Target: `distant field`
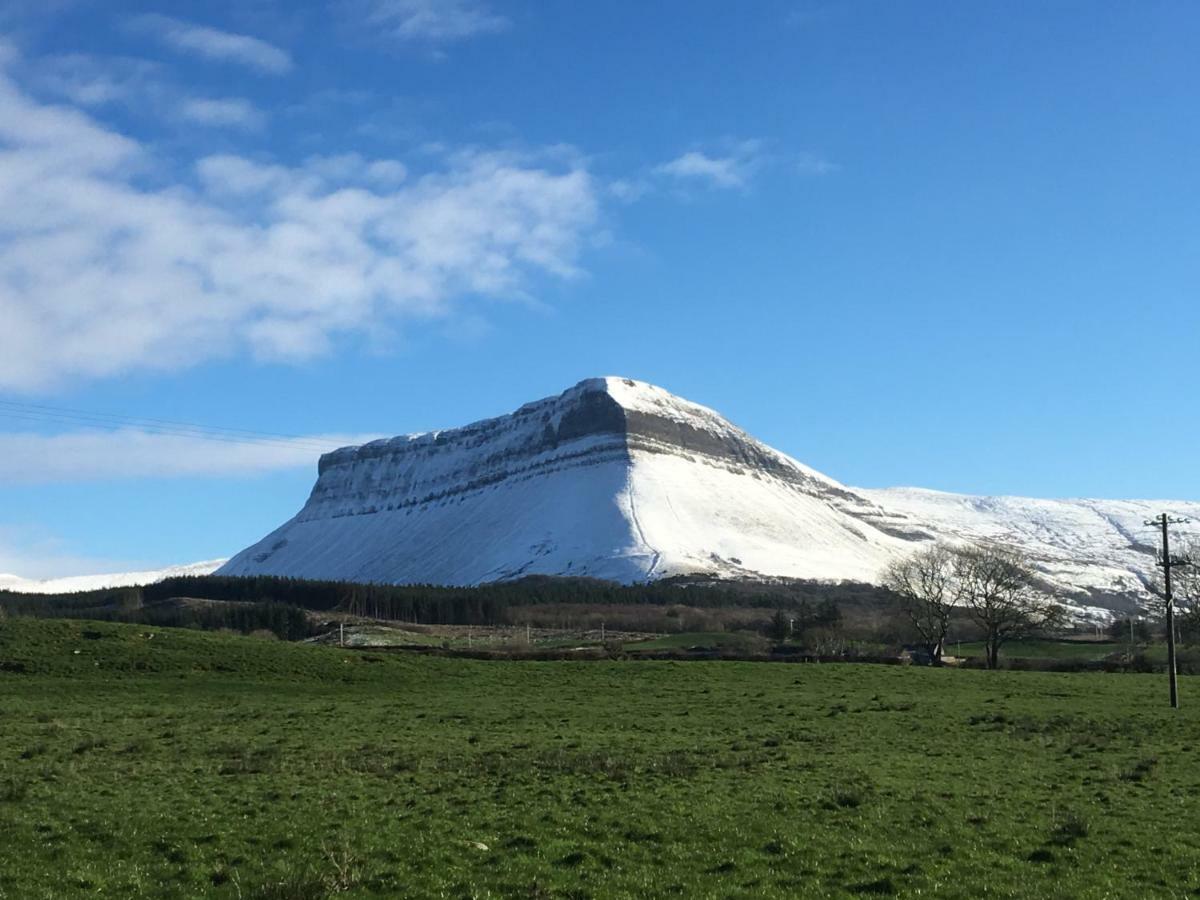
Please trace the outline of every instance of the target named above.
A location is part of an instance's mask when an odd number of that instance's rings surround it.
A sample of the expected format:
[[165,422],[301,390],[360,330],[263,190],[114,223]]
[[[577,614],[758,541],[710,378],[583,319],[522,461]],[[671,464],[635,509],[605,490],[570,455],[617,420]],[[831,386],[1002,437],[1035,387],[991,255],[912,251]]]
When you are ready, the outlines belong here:
[[728,650],[747,652],[754,650],[762,651],[767,642],[756,635],[743,632],[687,632],[663,636],[658,638],[625,644],[623,649],[630,651],[645,651],[683,649]]
[[1194,810],[1200,791],[1200,681],[1182,679],[1183,711],[1165,709],[1163,676],[938,670],[913,667],[719,662],[495,662],[359,652],[205,633],[72,621],[8,619],[0,627],[0,897],[311,898],[334,897],[737,897],[858,896],[1183,897],[1200,888],[1200,832]]
[[[1115,653],[1126,653],[1129,648],[1128,643],[1109,641],[1093,641],[1029,639],[1008,642],[1001,650],[1001,658],[1085,660],[1096,660],[1103,659]],[[985,648],[983,642],[948,643],[945,652],[954,655],[985,657]]]

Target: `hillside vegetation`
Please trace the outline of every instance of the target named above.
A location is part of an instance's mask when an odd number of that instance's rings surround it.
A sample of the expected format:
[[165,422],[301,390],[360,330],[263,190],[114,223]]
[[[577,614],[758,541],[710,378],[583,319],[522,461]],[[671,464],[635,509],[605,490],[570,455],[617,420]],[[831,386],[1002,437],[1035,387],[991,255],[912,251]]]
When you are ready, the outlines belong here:
[[[15,615],[87,618],[142,622],[170,627],[227,627],[239,630],[269,629],[284,637],[296,637],[287,630],[298,626],[296,620],[285,615],[287,609],[330,612],[413,623],[472,625],[523,624],[540,618],[538,609],[551,611],[549,618],[586,615],[590,608],[602,609],[609,619],[622,616],[642,620],[665,621],[672,606],[708,610],[756,608],[802,610],[826,607],[879,609],[892,595],[879,587],[851,582],[835,584],[795,580],[770,583],[676,579],[633,585],[583,578],[533,577],[469,587],[373,584],[307,580],[267,576],[237,577],[210,575],[170,578],[152,584],[65,594],[27,594],[0,590],[0,607]],[[242,608],[204,609],[171,603],[181,597],[242,604]]]
[[234,636],[103,623],[10,619],[0,625],[0,897],[292,898],[398,896],[492,897],[1101,896],[1182,896],[1200,886],[1200,839],[1191,814],[1200,779],[1192,760],[1200,729],[1190,678],[1183,681],[1184,710],[1166,710],[1162,677],[963,671],[857,665],[770,665],[724,662],[499,662],[371,654]]

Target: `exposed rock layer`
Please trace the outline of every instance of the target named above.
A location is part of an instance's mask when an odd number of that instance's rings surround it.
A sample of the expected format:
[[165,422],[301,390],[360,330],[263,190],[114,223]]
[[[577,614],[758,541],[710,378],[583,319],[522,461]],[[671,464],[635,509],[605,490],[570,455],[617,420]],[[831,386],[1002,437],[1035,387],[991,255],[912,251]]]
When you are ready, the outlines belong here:
[[[878,491],[848,488],[750,437],[714,412],[650,385],[617,378],[584,380],[559,396],[527,404],[513,413],[456,429],[388,439],[323,455],[311,497],[296,517],[228,562],[221,572],[373,581],[469,584],[532,573],[586,575],[632,581],[685,573],[875,580],[886,563],[932,539],[987,540],[1018,545],[1036,560],[1049,587],[1078,595],[1142,594],[1153,567],[1149,538],[1138,537],[1141,519],[1158,511],[1160,505],[1141,501],[1042,501],[1017,498],[977,498],[908,489]],[[1200,514],[1200,504],[1174,503],[1175,512]]]

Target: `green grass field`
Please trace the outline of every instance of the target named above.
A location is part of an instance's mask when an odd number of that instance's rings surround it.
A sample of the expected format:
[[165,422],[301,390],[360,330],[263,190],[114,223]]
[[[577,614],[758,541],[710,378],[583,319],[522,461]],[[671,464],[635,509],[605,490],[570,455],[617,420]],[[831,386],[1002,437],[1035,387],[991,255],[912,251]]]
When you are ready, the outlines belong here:
[[1166,710],[1163,676],[964,671],[877,666],[704,662],[498,662],[364,653],[213,634],[92,623],[0,620],[0,898],[141,897],[313,898],[326,897],[752,897],[857,896],[1184,897],[1200,889],[1200,767],[1200,695],[1183,679],[1184,710]]
[[756,635],[740,632],[682,632],[653,639],[627,643],[623,649],[633,652],[667,650],[702,649],[707,650],[726,650],[742,652],[762,651],[768,642]]

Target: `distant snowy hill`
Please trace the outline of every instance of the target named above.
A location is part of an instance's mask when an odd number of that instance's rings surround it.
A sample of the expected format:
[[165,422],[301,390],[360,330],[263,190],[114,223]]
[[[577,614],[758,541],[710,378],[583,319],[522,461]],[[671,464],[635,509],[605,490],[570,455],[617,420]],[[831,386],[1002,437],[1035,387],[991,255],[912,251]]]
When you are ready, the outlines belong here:
[[525,405],[512,414],[445,431],[397,437],[322,455],[318,479],[306,504],[294,518],[223,565],[221,574],[262,574],[401,583],[473,584],[534,574],[581,575],[631,582],[697,572],[726,577],[778,576],[816,579],[876,581],[886,563],[932,540],[995,541],[1015,545],[1031,554],[1048,586],[1086,603],[1108,604],[1141,595],[1153,569],[1152,536],[1141,521],[1163,509],[1200,518],[1200,502],[986,499],[912,489],[867,490],[848,487],[753,439],[713,411],[644,383],[613,377],[586,380],[557,396]]
[[882,526],[919,527],[937,538],[953,542],[994,543],[1016,547],[1029,556],[1049,586],[1080,599],[1090,596],[1103,606],[1105,596],[1146,598],[1155,575],[1156,531],[1143,523],[1164,510],[1191,517],[1200,517],[1200,502],[1159,500],[1100,500],[1086,499],[1048,500],[1014,497],[982,497],[911,488],[860,491],[886,512],[876,521]]
[[157,570],[123,573],[77,576],[41,580],[27,579],[12,574],[0,574],[0,589],[28,593],[67,593],[156,583],[170,577],[205,575],[218,570],[227,560],[219,559]]

